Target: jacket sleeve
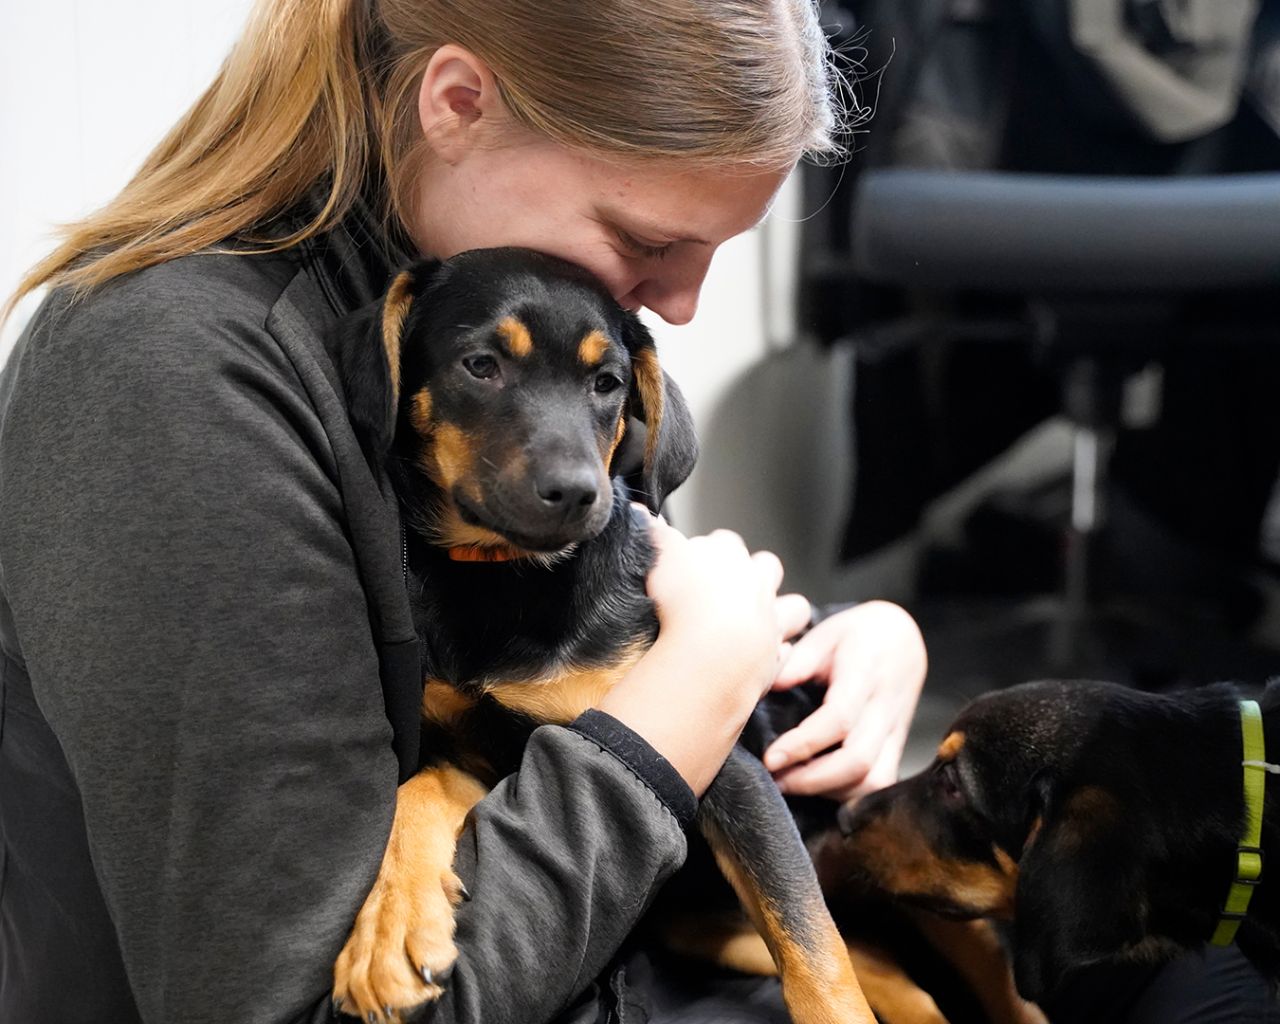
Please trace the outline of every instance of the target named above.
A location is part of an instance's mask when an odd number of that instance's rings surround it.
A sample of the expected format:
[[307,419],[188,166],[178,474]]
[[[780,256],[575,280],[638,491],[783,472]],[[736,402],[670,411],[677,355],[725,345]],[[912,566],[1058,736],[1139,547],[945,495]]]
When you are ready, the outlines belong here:
[[[394,808],[396,776],[366,601],[356,569],[332,450],[292,366],[270,334],[216,292],[185,279],[177,301],[172,277],[151,271],[150,286],[112,285],[51,325],[47,318],[22,352],[0,439],[0,561],[15,628],[40,709],[58,737],[81,798],[89,847],[140,1015],[148,1023],[325,1021],[334,962],[379,867]],[[462,916],[458,994],[449,1011],[458,1020],[538,1019],[504,1016],[495,1000],[526,991],[525,1004],[551,1016],[624,937],[656,886],[684,859],[685,840],[677,821],[640,777],[583,732],[547,728],[530,745],[522,770],[479,806],[463,843],[473,853],[473,899]],[[520,933],[571,943],[548,958]]]

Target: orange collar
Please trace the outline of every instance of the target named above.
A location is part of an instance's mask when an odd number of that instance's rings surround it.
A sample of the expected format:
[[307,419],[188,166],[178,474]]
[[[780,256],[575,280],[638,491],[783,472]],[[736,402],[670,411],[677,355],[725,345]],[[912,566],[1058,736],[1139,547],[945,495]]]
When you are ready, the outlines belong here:
[[514,560],[520,558],[524,553],[518,549],[510,546],[496,546],[492,547],[472,546],[460,546],[448,548],[448,556],[452,561],[469,562],[502,562]]

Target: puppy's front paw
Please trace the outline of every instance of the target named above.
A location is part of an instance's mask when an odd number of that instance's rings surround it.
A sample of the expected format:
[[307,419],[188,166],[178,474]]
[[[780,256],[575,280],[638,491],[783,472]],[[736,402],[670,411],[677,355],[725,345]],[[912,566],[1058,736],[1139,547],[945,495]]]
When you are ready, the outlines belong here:
[[406,869],[406,865],[389,850],[374,887],[358,915],[353,931],[335,963],[333,997],[337,1008],[371,1023],[400,1020],[407,1011],[440,998],[458,953],[453,941],[454,909],[464,890],[453,870],[418,872]]
[[444,766],[422,770],[398,789],[395,815],[378,877],[358,915],[352,932],[335,965],[333,998],[337,1008],[371,1023],[401,1019],[406,1011],[439,998],[458,955],[454,943],[454,907],[466,892],[452,868],[457,837],[467,812],[484,796],[484,788],[474,778],[455,768]]

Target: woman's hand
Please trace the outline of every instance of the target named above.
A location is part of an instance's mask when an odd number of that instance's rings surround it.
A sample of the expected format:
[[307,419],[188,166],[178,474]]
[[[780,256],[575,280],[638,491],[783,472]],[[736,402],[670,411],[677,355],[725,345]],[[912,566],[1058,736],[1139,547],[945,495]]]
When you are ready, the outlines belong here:
[[827,796],[843,801],[895,782],[906,736],[926,674],[927,656],[919,627],[904,609],[887,601],[870,601],[845,610],[820,623],[792,647],[772,687],[781,691],[813,678],[828,685],[823,705],[797,726],[778,738],[766,751],[764,760],[784,793]]
[[670,762],[699,797],[718,772],[756,703],[776,678],[782,641],[799,627],[791,621],[780,625],[779,611],[793,619],[800,610],[794,600],[776,597],[783,570],[776,556],[765,552],[750,555],[739,535],[721,529],[703,537],[687,538],[659,518],[652,527],[658,558],[647,579],[647,591],[655,602],[660,628],[656,643],[598,705],[641,735]]

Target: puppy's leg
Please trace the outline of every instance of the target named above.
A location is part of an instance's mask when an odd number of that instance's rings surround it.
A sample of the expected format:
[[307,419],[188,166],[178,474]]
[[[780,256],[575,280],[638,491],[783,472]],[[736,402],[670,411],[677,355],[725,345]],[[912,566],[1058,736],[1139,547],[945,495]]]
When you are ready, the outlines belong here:
[[1048,1024],[1047,1018],[1035,1004],[1023,1000],[1017,993],[1009,960],[992,924],[987,921],[951,921],[923,911],[912,915],[921,932],[940,953],[952,964],[978,999],[991,1024]]
[[795,1024],[871,1024],[873,1018],[851,966],[846,947],[828,912],[809,856],[774,781],[759,760],[737,746],[705,794],[699,811],[699,826],[723,872],[770,951],[781,977],[784,999]]
[[441,996],[443,981],[456,958],[453,908],[462,894],[462,885],[452,869],[457,837],[467,813],[485,795],[485,788],[471,776],[449,765],[425,769],[399,787],[393,824],[378,877],[335,964],[333,996],[344,1011],[366,1020],[398,1016],[401,1012]]
[[[746,974],[774,975],[778,972],[768,947],[758,932],[745,919],[720,916],[691,915],[671,918],[663,932],[665,945],[675,952],[711,962]],[[850,942],[847,947],[849,957],[866,998],[882,1024],[948,1024],[932,997],[916,985],[894,961],[881,951],[867,944]]]

